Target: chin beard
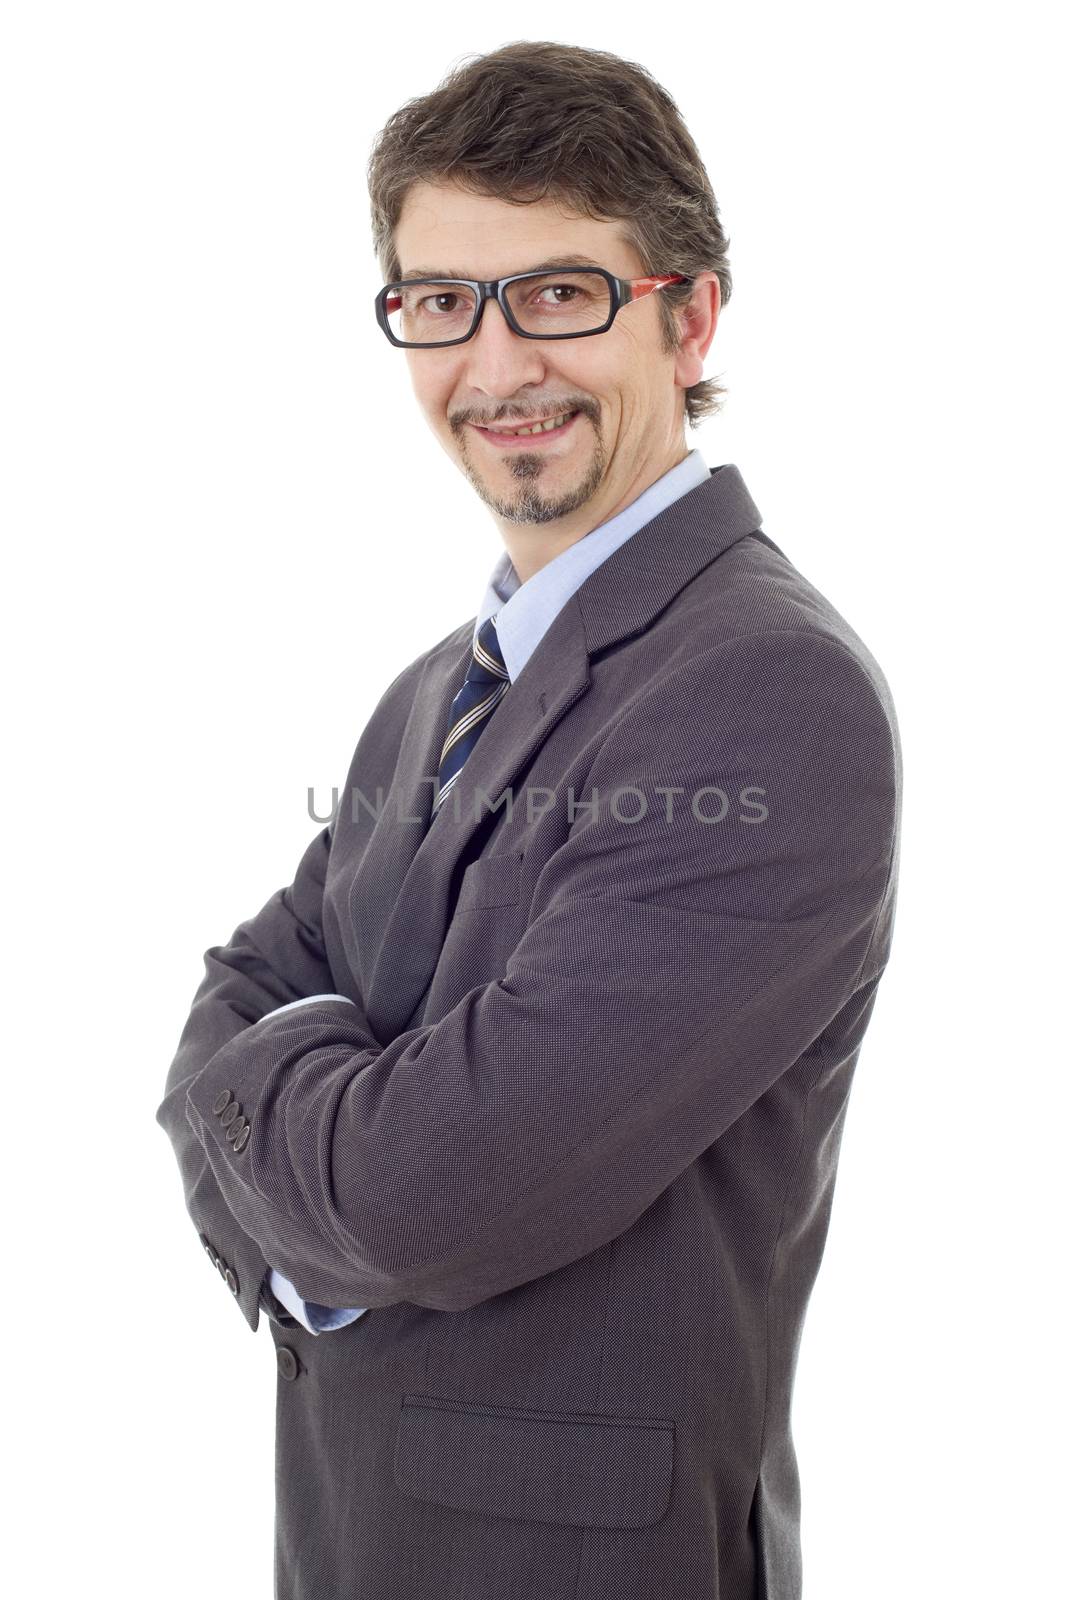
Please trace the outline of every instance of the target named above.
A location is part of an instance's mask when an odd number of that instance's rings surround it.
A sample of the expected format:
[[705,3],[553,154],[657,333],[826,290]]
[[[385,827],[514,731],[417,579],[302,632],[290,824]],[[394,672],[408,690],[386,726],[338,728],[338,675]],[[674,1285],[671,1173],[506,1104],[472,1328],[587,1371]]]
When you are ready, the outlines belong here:
[[572,489],[560,494],[542,493],[540,487],[541,463],[531,456],[519,454],[508,464],[514,479],[529,479],[512,493],[502,494],[492,491],[469,461],[466,467],[468,479],[482,500],[497,517],[517,525],[534,525],[551,523],[579,509],[593,497],[603,480],[604,466],[598,445],[587,473],[582,481]]

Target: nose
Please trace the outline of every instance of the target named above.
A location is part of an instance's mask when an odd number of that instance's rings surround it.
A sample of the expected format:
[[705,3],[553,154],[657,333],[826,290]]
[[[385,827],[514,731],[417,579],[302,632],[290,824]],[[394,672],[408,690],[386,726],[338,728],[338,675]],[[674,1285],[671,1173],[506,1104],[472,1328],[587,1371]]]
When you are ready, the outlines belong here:
[[535,385],[542,381],[545,373],[545,344],[541,341],[522,337],[509,327],[499,302],[494,297],[485,304],[479,329],[463,348],[466,352],[466,379],[469,387],[495,399],[505,398],[524,385]]

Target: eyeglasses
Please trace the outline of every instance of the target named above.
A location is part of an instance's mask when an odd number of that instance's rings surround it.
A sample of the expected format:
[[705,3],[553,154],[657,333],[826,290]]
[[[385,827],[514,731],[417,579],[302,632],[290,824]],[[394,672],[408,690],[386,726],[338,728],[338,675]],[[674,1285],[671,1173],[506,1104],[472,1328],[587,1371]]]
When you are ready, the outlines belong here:
[[622,280],[602,268],[549,268],[490,281],[416,278],[385,285],[375,298],[377,320],[390,342],[399,347],[438,347],[466,342],[477,332],[488,299],[496,299],[511,330],[520,336],[538,339],[568,339],[607,332],[621,307],[669,285],[693,281],[684,275],[675,273]]

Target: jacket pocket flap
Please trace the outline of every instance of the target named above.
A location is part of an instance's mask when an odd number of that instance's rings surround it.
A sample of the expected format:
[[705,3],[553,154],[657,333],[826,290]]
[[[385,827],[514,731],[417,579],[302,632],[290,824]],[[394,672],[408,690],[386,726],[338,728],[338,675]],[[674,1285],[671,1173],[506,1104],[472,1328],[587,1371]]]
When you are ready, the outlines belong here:
[[520,898],[524,884],[523,851],[480,856],[468,865],[463,877],[455,910],[456,915],[470,909],[480,909],[511,904]]
[[673,1473],[674,1424],[671,1420],[532,1411],[514,1407],[466,1404],[429,1397],[404,1394],[398,1425],[394,1461],[395,1484],[406,1494],[444,1507],[485,1515],[597,1528],[636,1528],[657,1522],[666,1512]]

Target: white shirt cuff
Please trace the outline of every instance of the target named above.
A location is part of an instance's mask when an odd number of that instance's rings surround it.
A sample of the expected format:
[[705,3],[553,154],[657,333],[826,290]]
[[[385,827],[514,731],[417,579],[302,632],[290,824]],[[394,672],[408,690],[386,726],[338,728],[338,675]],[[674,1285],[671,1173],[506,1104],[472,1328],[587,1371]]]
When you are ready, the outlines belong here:
[[320,994],[298,999],[273,1009],[265,1015],[272,1016],[293,1008],[325,1000],[339,1000],[350,1005],[355,1003],[346,996],[335,994]]
[[349,1324],[362,1315],[367,1308],[334,1308],[304,1301],[293,1284],[276,1269],[271,1269],[270,1288],[277,1298],[306,1330],[314,1335],[327,1331],[333,1331]]

